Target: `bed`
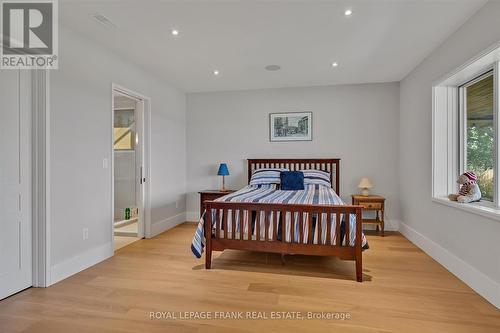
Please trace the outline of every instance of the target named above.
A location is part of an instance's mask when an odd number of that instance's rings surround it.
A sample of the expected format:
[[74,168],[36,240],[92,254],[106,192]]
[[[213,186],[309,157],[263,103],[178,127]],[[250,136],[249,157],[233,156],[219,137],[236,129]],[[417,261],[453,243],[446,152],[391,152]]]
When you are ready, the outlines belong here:
[[[248,186],[213,201],[205,201],[205,212],[200,220],[191,245],[192,252],[199,258],[205,250],[205,268],[211,269],[212,251],[221,251],[229,249],[291,254],[326,256],[335,256],[345,260],[355,260],[356,280],[362,283],[362,250],[369,248],[362,230],[362,206],[344,205],[340,197],[340,159],[248,159]],[[294,171],[305,170],[306,175],[304,190],[296,191],[282,191],[277,184],[265,181],[257,182],[251,177],[264,170],[287,170]],[[322,179],[315,174],[321,174]]]

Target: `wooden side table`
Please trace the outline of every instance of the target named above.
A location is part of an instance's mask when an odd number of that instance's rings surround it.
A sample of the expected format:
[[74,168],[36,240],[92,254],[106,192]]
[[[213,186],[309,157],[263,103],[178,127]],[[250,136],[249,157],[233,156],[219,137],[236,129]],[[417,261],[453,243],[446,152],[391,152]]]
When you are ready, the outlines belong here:
[[199,192],[200,196],[200,217],[203,215],[204,209],[203,205],[205,201],[211,201],[231,193],[235,192],[235,190],[227,190],[223,192],[224,191],[216,190],[204,190]]
[[376,212],[376,219],[363,219],[363,224],[376,224],[376,230],[377,232],[381,231],[381,236],[384,236],[384,222],[385,202],[385,198],[381,196],[377,195],[361,196],[363,195],[352,195],[352,205],[358,205],[363,206],[363,210],[372,211]]

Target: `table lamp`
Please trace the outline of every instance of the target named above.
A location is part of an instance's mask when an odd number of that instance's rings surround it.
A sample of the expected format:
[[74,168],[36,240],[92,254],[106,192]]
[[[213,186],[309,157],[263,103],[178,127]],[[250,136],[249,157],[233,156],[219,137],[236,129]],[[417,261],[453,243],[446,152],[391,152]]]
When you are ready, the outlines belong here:
[[229,176],[229,172],[228,167],[226,163],[221,163],[219,167],[217,175],[222,176],[222,187],[221,191],[224,192],[228,191],[225,188],[225,176]]
[[373,185],[369,178],[365,177],[363,177],[360,182],[358,186],[358,188],[363,189],[361,190],[361,194],[362,196],[366,196],[370,195],[370,191],[369,189],[373,188]]

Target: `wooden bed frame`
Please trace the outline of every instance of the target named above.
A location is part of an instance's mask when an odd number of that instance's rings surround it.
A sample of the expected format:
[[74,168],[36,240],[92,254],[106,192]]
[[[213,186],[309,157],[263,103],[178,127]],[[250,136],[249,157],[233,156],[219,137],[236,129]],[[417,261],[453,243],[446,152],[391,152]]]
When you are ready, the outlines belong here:
[[[229,249],[290,254],[325,256],[335,256],[345,260],[354,260],[356,264],[356,278],[357,282],[362,282],[362,207],[349,205],[315,205],[291,204],[244,203],[207,201],[204,205],[206,211],[210,212],[215,208],[215,236],[212,229],[212,214],[205,214],[205,235],[212,235],[212,237],[206,237],[205,269],[211,269],[212,251],[221,251]],[[262,168],[287,168],[291,170],[316,169],[330,172],[332,187],[340,195],[339,183],[340,175],[340,159],[248,159],[248,182],[254,170]],[[245,239],[244,235],[250,235],[251,223],[248,223],[246,233],[240,228],[239,232],[225,233],[228,229],[228,215],[234,222],[236,214],[239,214],[240,221],[245,211],[249,214],[255,214],[255,233],[260,236],[261,212],[265,212],[264,216],[265,238],[258,237]],[[345,221],[349,221],[350,214],[356,215],[355,246],[343,246],[340,237],[341,214],[345,216]],[[312,215],[327,213],[326,225],[327,235],[326,244],[313,244]],[[285,231],[286,223],[281,223],[281,240],[278,240],[278,224],[277,211],[283,216],[288,212],[292,213],[290,222],[299,224],[300,239],[305,242],[292,242],[295,238],[295,229],[291,227],[291,240],[286,242]],[[328,245],[331,241],[330,237],[332,213],[336,215],[336,245]],[[345,244],[350,244],[350,224],[345,222]],[[309,229],[307,243],[303,236],[303,228],[305,222]],[[294,213],[308,213],[308,221],[303,221],[303,214],[292,214]],[[273,227],[272,235],[269,235],[270,223]],[[318,223],[324,223],[323,219],[318,219]],[[273,217],[271,222],[270,215],[271,211]]]

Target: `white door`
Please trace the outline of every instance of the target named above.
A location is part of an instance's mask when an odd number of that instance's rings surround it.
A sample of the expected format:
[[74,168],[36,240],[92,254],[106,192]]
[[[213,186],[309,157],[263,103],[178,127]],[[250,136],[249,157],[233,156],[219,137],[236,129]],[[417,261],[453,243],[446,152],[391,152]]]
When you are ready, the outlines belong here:
[[29,88],[29,71],[0,70],[0,300],[32,285],[31,220],[31,123]]

